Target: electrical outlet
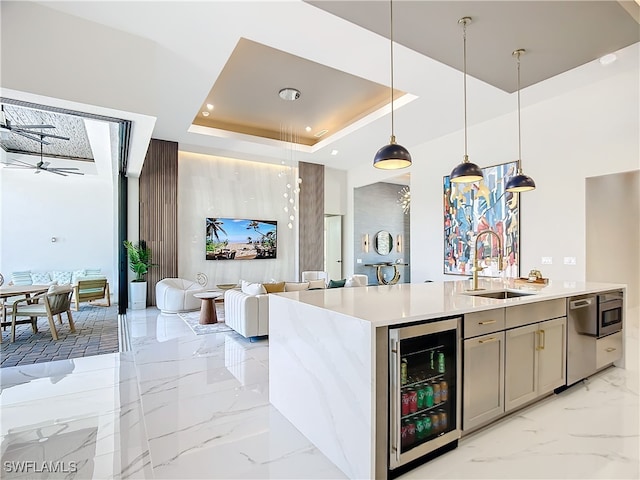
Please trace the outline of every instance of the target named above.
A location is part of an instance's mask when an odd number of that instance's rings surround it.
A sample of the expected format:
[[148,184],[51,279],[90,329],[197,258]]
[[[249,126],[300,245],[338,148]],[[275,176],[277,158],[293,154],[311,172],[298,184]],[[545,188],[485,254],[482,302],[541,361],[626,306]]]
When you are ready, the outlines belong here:
[[542,257],[541,260],[541,264],[546,265],[550,265],[553,263],[552,258],[553,257]]
[[356,260],[357,264],[362,264],[362,259],[359,258]]
[[567,265],[576,265],[576,258],[574,257],[564,257],[564,264]]

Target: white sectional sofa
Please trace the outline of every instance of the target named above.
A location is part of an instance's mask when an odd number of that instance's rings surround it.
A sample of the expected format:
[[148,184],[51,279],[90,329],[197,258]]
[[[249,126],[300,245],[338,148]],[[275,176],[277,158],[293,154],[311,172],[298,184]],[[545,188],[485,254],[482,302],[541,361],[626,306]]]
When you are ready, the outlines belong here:
[[[322,289],[326,288],[325,278],[303,282],[255,283],[245,282],[241,280],[239,289],[226,290],[224,294],[225,323],[234,330],[247,338],[264,336],[268,335],[269,325],[269,293],[315,289]],[[344,281],[348,286],[366,286],[367,275],[355,275]]]

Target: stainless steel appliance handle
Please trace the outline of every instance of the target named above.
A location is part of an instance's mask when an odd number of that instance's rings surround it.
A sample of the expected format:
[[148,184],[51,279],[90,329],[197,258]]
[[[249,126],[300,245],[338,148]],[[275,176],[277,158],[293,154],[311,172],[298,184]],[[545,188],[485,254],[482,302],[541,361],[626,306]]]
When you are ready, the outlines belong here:
[[400,461],[400,442],[401,438],[400,431],[401,427],[400,416],[401,409],[399,403],[401,395],[400,374],[401,363],[400,352],[400,342],[396,339],[390,339],[390,382],[391,386],[390,390],[391,394],[390,407],[390,428],[391,432],[390,445],[391,454],[395,456],[396,463]]
[[570,309],[575,309],[582,308],[590,306],[593,302],[595,298],[585,298],[587,299],[583,299],[572,301],[570,303]]

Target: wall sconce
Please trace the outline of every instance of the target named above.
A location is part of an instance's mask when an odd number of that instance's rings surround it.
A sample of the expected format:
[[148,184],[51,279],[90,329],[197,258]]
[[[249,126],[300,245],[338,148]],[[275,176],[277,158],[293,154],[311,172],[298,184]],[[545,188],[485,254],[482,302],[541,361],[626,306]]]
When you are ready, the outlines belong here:
[[402,235],[400,234],[398,234],[396,238],[396,248],[397,252],[402,252]]
[[368,253],[369,251],[369,236],[368,234],[364,234],[362,237],[362,250],[364,253]]

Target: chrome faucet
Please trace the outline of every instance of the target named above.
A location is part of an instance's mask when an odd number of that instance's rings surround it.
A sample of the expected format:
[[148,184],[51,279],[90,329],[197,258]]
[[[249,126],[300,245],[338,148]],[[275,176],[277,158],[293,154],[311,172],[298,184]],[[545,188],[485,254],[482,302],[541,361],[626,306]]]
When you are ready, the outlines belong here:
[[491,230],[484,230],[476,235],[474,243],[474,264],[472,268],[472,291],[481,290],[478,286],[478,272],[479,272],[485,269],[480,266],[478,259],[478,240],[484,235],[492,235],[496,238],[498,245],[498,267],[499,271],[503,271],[503,263],[502,252],[503,248],[502,243],[502,238],[495,232]]

